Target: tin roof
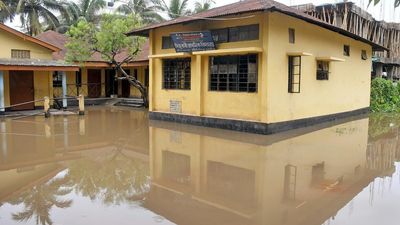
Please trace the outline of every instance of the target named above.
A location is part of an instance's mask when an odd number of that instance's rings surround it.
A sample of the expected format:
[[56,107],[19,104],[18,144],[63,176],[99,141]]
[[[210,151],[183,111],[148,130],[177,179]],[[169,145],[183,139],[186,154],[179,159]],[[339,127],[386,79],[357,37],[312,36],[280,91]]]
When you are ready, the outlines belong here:
[[[54,31],[49,30],[45,32],[38,35],[37,38],[45,42],[50,43],[60,48],[62,50],[61,51],[53,53],[53,59],[58,60],[64,60],[67,50],[65,46],[68,40],[67,36]],[[131,62],[148,61],[149,45],[148,39],[143,45],[139,55]],[[91,62],[107,62],[101,56],[101,54],[96,52],[86,61]],[[120,62],[129,56],[127,51],[124,51],[119,54],[116,57],[117,62]]]
[[56,60],[34,59],[22,59],[4,58],[0,58],[0,68],[2,68],[8,70],[24,70],[28,67],[32,70],[49,70],[54,71],[61,70],[59,71],[71,70],[76,71],[74,70],[79,70],[79,66],[77,65],[67,63],[64,61]]
[[300,11],[296,9],[272,0],[245,0],[215,8],[193,15],[180,17],[175,19],[147,26],[133,30],[126,35],[148,36],[149,30],[156,28],[201,20],[205,20],[208,18],[213,18],[225,16],[229,16],[246,13],[259,11],[278,12],[288,15],[322,27],[368,44],[372,46],[374,50],[378,51],[381,50],[387,50],[387,48],[352,33],[348,31],[325,22]]

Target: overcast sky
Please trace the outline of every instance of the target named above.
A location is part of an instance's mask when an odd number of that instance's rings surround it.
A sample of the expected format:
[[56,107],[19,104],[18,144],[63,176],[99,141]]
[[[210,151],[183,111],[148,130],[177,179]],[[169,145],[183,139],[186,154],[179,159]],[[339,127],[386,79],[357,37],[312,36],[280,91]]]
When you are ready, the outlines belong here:
[[[376,6],[370,5],[368,8],[368,0],[351,0],[354,2],[360,7],[367,10],[378,20],[384,20],[388,22],[400,22],[400,6],[398,9],[394,9],[394,0],[381,0],[382,3],[380,3]],[[344,1],[342,0],[313,0],[315,1],[309,0],[276,0],[279,2],[283,3],[287,5],[295,5],[308,3],[312,3],[316,5],[324,4],[329,3],[335,3]],[[220,6],[236,2],[239,0],[215,0],[216,3],[215,6]],[[20,29],[20,24],[18,20],[13,23],[6,23],[6,24],[15,28],[16,29]],[[194,2],[197,0],[190,0],[190,8],[194,8]],[[105,10],[108,11],[112,11],[112,7]],[[108,1],[113,1],[111,0],[105,0]],[[122,1],[127,1],[125,0],[119,0]],[[170,0],[166,0],[167,2]],[[73,0],[78,1],[80,0]]]

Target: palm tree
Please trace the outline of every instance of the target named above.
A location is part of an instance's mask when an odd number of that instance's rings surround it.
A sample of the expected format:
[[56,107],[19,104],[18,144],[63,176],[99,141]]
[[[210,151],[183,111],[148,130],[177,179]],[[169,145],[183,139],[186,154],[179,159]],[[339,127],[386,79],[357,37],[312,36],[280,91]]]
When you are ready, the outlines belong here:
[[4,23],[7,20],[13,20],[13,19],[15,15],[15,11],[17,6],[17,2],[14,0],[0,0],[0,23]]
[[165,12],[168,14],[169,18],[174,19],[183,16],[191,14],[191,12],[188,8],[188,1],[190,0],[171,0],[168,5],[165,1],[166,0],[152,0],[153,4],[155,5],[157,9]]
[[57,0],[18,0],[17,9],[16,7],[16,12],[20,17],[21,22],[23,27],[26,29],[28,34],[32,36],[39,34],[43,31],[43,27],[42,20],[47,25],[49,29],[54,29],[59,25],[59,21],[57,17],[52,12],[60,12],[65,11],[61,3],[57,2]]
[[195,13],[199,13],[211,9],[212,5],[216,3],[215,2],[214,0],[203,0],[199,1],[196,1],[195,3],[195,7],[194,11]]
[[106,1],[104,0],[79,0],[78,4],[74,1],[71,1],[64,3],[64,7],[66,8],[69,15],[69,17],[72,21],[70,22],[77,22],[80,18],[84,18],[87,22],[91,22],[96,23],[100,20],[99,11],[105,7],[106,7]]
[[157,8],[156,6],[149,4],[151,3],[147,0],[130,0],[127,2],[125,2],[121,5],[117,7],[116,11],[125,15],[133,15],[142,18],[143,22],[146,24],[152,23],[159,22],[163,21],[163,18],[156,12]]
[[[374,5],[376,5],[380,2],[382,1],[380,0],[369,0],[369,4],[371,4],[373,1]],[[395,8],[400,6],[400,0],[395,0],[394,2],[394,6]]]
[[72,200],[63,200],[58,197],[64,196],[70,193],[72,189],[67,187],[67,180],[64,178],[53,178],[53,179],[44,184],[38,185],[29,190],[25,192],[20,196],[16,199],[12,199],[9,203],[15,205],[24,204],[24,210],[20,212],[12,214],[13,219],[19,222],[25,222],[29,220],[34,217],[37,225],[53,224],[50,217],[50,213],[51,209],[55,206],[62,209],[70,207],[72,203]]

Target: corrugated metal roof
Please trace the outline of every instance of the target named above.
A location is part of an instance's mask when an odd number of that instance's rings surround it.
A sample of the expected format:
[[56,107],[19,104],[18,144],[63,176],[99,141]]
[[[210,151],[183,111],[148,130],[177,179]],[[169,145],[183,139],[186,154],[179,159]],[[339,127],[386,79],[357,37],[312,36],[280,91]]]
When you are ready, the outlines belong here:
[[327,29],[366,43],[372,46],[376,50],[389,50],[384,47],[359,36],[340,28],[320,20],[298,10],[275,1],[271,0],[245,0],[242,1],[219,7],[211,9],[210,10],[193,15],[180,17],[173,20],[167,21],[160,23],[150,25],[142,28],[136,29],[128,33],[128,35],[148,36],[148,31],[152,29],[157,28],[178,24],[211,18],[254,12],[260,11],[279,12],[305,21],[325,28]]
[[77,65],[66,63],[65,61],[55,60],[35,59],[22,59],[4,58],[0,58],[0,65],[9,66],[27,66],[46,67],[78,67]]

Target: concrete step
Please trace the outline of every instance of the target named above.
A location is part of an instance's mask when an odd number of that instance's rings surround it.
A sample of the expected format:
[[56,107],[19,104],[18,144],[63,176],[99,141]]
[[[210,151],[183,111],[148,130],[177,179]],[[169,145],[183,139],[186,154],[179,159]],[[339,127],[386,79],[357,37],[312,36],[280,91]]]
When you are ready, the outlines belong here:
[[119,106],[136,107],[136,108],[139,107],[143,107],[143,100],[138,98],[122,98],[124,99],[119,99],[119,102],[118,102],[114,105]]

